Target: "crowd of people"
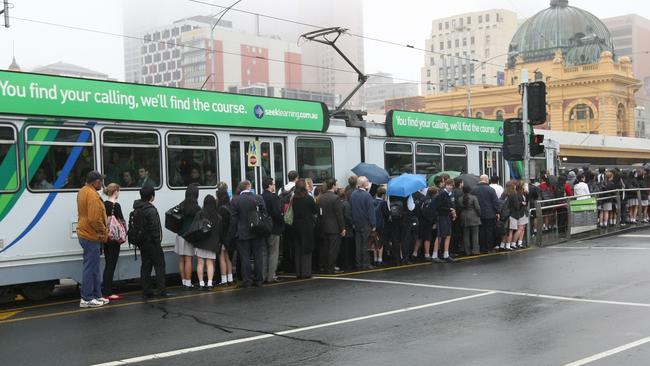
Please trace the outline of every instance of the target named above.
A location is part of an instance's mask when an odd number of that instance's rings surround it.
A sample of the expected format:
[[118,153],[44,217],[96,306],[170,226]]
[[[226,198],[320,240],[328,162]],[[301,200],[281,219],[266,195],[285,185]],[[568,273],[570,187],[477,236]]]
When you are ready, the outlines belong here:
[[[455,262],[455,257],[477,255],[494,251],[510,251],[526,247],[526,225],[542,219],[544,231],[562,226],[562,208],[556,208],[553,215],[537,215],[533,209],[536,201],[577,195],[576,199],[587,199],[595,193],[624,188],[650,187],[650,176],[643,168],[626,173],[614,169],[595,172],[585,168],[555,177],[542,174],[539,181],[512,180],[501,186],[499,177],[480,176],[477,184],[466,184],[464,180],[443,174],[435,177],[432,185],[405,197],[387,196],[385,186],[372,184],[365,176],[349,177],[345,188],[330,178],[317,188],[309,178],[302,180],[294,170],[288,173],[288,183],[277,190],[273,178],[264,178],[262,194],[254,193],[248,180],[240,182],[230,198],[227,183],[217,183],[216,197],[210,194],[199,204],[199,185],[189,184],[183,201],[165,213],[165,228],[176,233],[175,252],[179,257],[179,271],[182,290],[211,290],[217,286],[231,286],[238,280],[241,287],[259,286],[278,281],[277,272],[294,273],[297,278],[311,278],[314,265],[318,273],[329,274],[372,269],[385,264],[402,265],[418,261]],[[118,202],[120,186],[113,182],[103,189],[107,199],[103,204],[97,191],[102,188],[103,175],[92,170],[78,196],[78,237],[84,252],[84,266],[80,307],[100,306],[122,297],[114,292],[112,282],[122,243],[128,240],[139,248],[142,258],[141,279],[144,298],[169,295],[165,283],[165,257],[161,246],[163,226],[157,209],[154,205],[155,191],[150,185],[143,186],[129,218],[125,218]],[[636,191],[623,196],[618,208],[611,198],[598,199],[599,225],[606,226],[615,223],[617,219],[635,223],[638,216],[642,222],[648,222],[648,193],[641,189],[639,200]],[[102,249],[107,259],[102,279],[98,271]],[[151,270],[156,272],[157,292],[152,291]],[[261,219],[269,221],[268,229],[257,231]],[[192,282],[194,271],[199,283]]]

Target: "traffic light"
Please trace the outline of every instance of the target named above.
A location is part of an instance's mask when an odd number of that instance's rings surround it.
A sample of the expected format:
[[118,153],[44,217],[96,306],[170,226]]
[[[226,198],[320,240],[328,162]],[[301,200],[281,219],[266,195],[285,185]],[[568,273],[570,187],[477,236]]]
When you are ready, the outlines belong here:
[[544,153],[544,147],[542,144],[544,139],[544,135],[535,134],[531,134],[530,137],[530,144],[529,148],[530,156],[532,157],[536,156],[541,155]]
[[527,85],[527,95],[528,117],[531,125],[537,125],[544,124],[547,118],[546,109],[546,90],[545,83],[541,81],[536,81]]
[[512,161],[519,161],[524,159],[524,146],[525,140],[523,132],[523,128],[521,119],[515,118],[512,118],[504,120],[504,132],[503,155],[505,160]]

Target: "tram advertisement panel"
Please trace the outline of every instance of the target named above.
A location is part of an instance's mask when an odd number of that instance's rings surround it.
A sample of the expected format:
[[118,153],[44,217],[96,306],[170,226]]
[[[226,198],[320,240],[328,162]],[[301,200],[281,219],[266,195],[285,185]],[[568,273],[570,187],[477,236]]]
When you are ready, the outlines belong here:
[[0,71],[0,113],[7,114],[32,115],[95,119],[191,124],[234,127],[313,131],[326,131],[329,121],[327,108],[323,103],[317,102],[243,95],[115,82],[17,72]]
[[386,117],[386,128],[388,136],[399,137],[427,138],[470,141],[496,143],[503,143],[503,123],[499,121],[426,113],[391,110]]

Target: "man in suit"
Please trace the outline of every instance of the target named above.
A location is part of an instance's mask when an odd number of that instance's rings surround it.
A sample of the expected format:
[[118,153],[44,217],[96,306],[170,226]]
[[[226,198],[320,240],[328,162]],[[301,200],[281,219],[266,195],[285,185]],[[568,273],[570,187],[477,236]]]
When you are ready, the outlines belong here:
[[266,240],[264,260],[264,280],[266,283],[277,282],[275,274],[278,264],[280,236],[284,230],[284,223],[281,205],[281,201],[278,195],[275,194],[276,188],[275,182],[273,178],[267,177],[263,181],[262,186],[264,190],[262,195],[266,208],[273,223],[271,234]]
[[[266,212],[266,208],[262,197],[252,192],[251,191],[251,182],[246,180],[239,183],[237,190],[240,194],[233,199],[231,204],[232,208],[231,228],[232,232],[236,233],[237,243],[237,249],[240,255],[242,275],[242,287],[250,287],[252,284],[258,287],[263,284],[263,274],[264,264],[263,255],[265,242],[264,238],[257,235],[251,230],[250,216],[254,211],[258,210]],[[253,277],[250,260],[251,251],[254,259],[254,275]]]
[[345,224],[343,216],[342,204],[336,193],[338,188],[335,179],[329,179],[325,180],[325,187],[326,191],[319,196],[318,201],[320,216],[320,227],[322,231],[323,239],[320,254],[320,267],[324,268],[327,273],[331,274],[335,273],[335,264],[338,257],[339,250],[342,237],[346,236]]
[[352,192],[349,202],[351,206],[353,222],[355,233],[355,262],[357,269],[372,269],[375,267],[370,264],[368,241],[371,232],[375,230],[376,224],[376,217],[372,197],[368,191],[370,185],[368,180],[364,175],[357,178],[357,189]]

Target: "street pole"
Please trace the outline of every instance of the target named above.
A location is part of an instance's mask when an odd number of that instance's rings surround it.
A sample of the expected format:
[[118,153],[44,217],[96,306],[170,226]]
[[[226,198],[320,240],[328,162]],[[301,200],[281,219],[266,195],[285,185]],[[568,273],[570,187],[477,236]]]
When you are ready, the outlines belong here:
[[529,132],[528,109],[528,97],[527,93],[528,83],[528,69],[522,69],[521,76],[521,84],[523,96],[522,97],[522,127],[524,138],[524,167],[523,178],[524,182],[528,182],[529,178],[530,165]]

